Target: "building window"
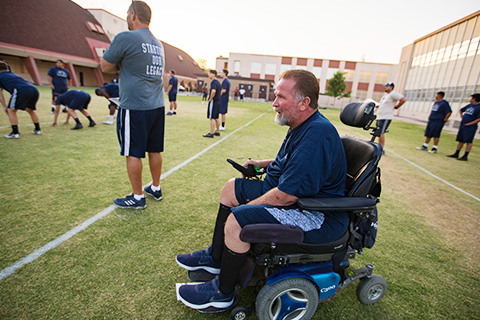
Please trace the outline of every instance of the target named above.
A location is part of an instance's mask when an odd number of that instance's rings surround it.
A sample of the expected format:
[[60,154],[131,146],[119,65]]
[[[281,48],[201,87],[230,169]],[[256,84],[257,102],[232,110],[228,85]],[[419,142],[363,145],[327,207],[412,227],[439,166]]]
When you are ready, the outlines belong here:
[[315,78],[320,79],[321,77],[322,72],[322,68],[317,66],[315,66],[312,69],[312,73],[317,77]]
[[368,82],[366,83],[370,82],[371,72],[372,71],[361,71],[360,73],[359,82]]
[[282,73],[284,72],[292,69],[292,66],[290,65],[286,65],[282,64],[280,67],[280,72]]
[[367,98],[367,94],[368,92],[364,90],[357,90],[357,98],[361,100],[365,100]]
[[276,74],[276,64],[269,64],[267,63],[265,67],[265,74],[274,75]]
[[241,61],[237,60],[234,63],[234,72],[238,74],[240,73],[240,62]]
[[255,62],[251,64],[251,73],[255,74],[259,74],[261,73],[262,65],[261,63],[255,63]]
[[336,68],[328,68],[327,73],[327,79],[331,79],[336,72],[340,70]]
[[86,25],[89,30],[90,31],[95,32],[101,34],[105,34],[104,30],[103,29],[100,25],[93,23],[87,20]]
[[389,74],[385,72],[377,72],[376,74],[376,78],[375,83],[379,83],[383,84],[387,82],[388,76]]
[[355,71],[353,70],[346,70],[345,75],[344,75],[346,79],[346,81],[353,81],[355,73]]
[[383,92],[374,92],[372,96],[372,99],[378,102],[380,101],[384,94]]

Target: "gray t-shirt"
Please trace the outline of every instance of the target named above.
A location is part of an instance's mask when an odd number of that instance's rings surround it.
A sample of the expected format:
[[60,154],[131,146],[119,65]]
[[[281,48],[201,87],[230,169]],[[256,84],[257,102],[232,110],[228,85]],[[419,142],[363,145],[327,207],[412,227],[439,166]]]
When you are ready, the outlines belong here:
[[119,84],[120,98],[120,107],[133,110],[150,110],[163,107],[165,106],[162,74],[164,70],[164,50],[160,41],[153,36],[149,29],[144,28],[138,30],[119,33],[105,52],[103,58],[108,62],[114,64],[119,64],[120,68]]

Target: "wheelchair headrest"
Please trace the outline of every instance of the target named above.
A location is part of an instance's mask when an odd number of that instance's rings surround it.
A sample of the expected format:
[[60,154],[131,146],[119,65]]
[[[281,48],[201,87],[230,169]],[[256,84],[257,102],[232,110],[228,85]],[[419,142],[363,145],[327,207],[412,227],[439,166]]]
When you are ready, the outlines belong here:
[[345,106],[342,110],[340,114],[340,118],[343,123],[350,126],[356,127],[360,127],[364,128],[372,122],[376,117],[374,114],[375,103],[366,101],[362,103],[350,103]]

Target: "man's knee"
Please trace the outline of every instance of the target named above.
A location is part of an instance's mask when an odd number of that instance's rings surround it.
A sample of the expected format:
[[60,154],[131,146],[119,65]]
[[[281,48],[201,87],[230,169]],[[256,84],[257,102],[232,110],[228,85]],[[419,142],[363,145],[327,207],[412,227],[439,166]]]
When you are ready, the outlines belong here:
[[239,205],[235,195],[235,178],[231,178],[233,179],[228,180],[224,187],[223,188],[220,195],[220,202],[225,205],[229,207],[235,207]]
[[225,237],[231,239],[239,239],[240,232],[242,228],[241,227],[232,213],[230,213],[225,224],[224,230],[225,234]]

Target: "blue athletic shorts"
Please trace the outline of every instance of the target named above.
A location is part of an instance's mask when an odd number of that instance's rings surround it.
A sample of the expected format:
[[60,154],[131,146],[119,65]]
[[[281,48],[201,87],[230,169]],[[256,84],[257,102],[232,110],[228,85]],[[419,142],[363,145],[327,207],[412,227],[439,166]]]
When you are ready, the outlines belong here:
[[63,89],[63,88],[61,89],[52,89],[52,100],[54,100],[54,94],[55,94],[59,95],[68,91],[68,89],[67,88]]
[[263,181],[250,180],[244,179],[235,179],[235,193],[237,200],[241,205],[231,209],[237,221],[243,229],[244,225],[252,224],[267,223],[289,225],[300,227],[304,232],[304,243],[325,243],[333,241],[339,238],[346,232],[349,221],[347,212],[335,213],[326,213],[302,210],[296,206],[276,207],[268,205],[246,205],[245,203],[258,197],[265,193]]
[[173,102],[176,101],[177,95],[176,91],[175,93],[171,93],[171,92],[168,94],[169,102]]
[[207,118],[212,119],[218,119],[219,117],[220,102],[217,100],[211,100],[213,101],[209,102],[207,110]]
[[440,135],[443,128],[444,124],[443,120],[438,120],[436,121],[430,121],[427,123],[427,127],[426,127],[424,136],[427,137],[432,138],[440,138]]
[[26,87],[19,89],[21,90],[14,89],[11,96],[8,106],[9,109],[18,110],[24,110],[27,108],[32,110],[36,110],[36,104],[39,98],[39,92],[37,88],[32,86],[33,87]]
[[479,127],[474,125],[472,126],[467,126],[461,125],[457,134],[456,141],[459,142],[469,143],[473,143],[474,137],[475,137],[476,129]]
[[227,114],[228,110],[228,101],[222,101],[220,102],[220,106],[219,113],[222,114]]
[[377,120],[375,125],[381,129],[381,133],[384,134],[388,128],[392,120]]
[[154,153],[163,152],[164,146],[165,108],[163,107],[151,110],[130,110],[119,107],[117,118],[117,135],[120,146],[120,154],[123,156],[132,156],[138,158],[145,158],[145,153],[150,152]]

